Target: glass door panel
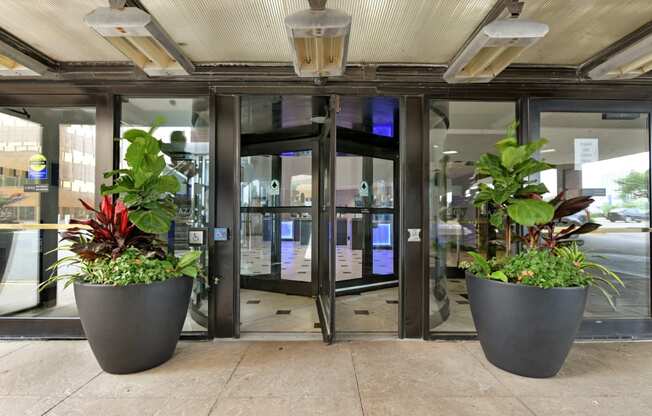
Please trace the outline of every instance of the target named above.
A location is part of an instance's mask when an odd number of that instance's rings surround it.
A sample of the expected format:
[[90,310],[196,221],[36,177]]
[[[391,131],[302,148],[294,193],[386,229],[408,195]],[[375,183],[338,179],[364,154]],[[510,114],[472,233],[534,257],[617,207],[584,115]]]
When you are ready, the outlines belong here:
[[[121,116],[121,133],[133,128],[141,128],[146,130],[157,117],[163,117],[164,121],[152,134],[163,143],[161,149],[165,156],[167,167],[178,179],[181,186],[175,197],[177,212],[169,234],[160,237],[167,242],[169,251],[180,257],[189,250],[197,250],[202,252],[201,261],[204,267],[204,272],[208,272],[208,232],[210,177],[208,100],[204,97],[191,98],[125,98],[122,103]],[[198,331],[205,332],[208,328],[208,299],[210,288],[204,279],[195,279],[188,314],[183,328],[184,332]],[[203,242],[191,242],[189,236],[191,231],[203,233]],[[121,156],[126,152],[127,144],[123,140],[120,145]],[[124,164],[124,157],[119,161]]]
[[[64,281],[39,292],[37,287],[51,275],[48,269],[55,261],[72,253],[57,248],[61,233],[68,227],[71,218],[84,218],[89,215],[79,204],[79,197],[94,206],[96,195],[96,166],[102,166],[103,159],[96,157],[95,124],[95,107],[74,107],[54,108],[38,107],[24,108],[0,107],[0,316],[33,317],[77,317],[73,287],[64,288]],[[75,271],[61,267],[56,272],[63,274]]]
[[312,150],[302,150],[273,153],[275,146],[269,146],[269,154],[248,155],[241,158],[241,284],[244,288],[310,296],[312,285],[312,217],[310,212],[312,203]]
[[541,151],[541,155],[546,161],[555,164],[557,168],[541,173],[541,179],[552,193],[565,191],[567,197],[590,195],[595,201],[588,210],[566,218],[568,224],[579,224],[590,221],[598,223],[602,226],[592,233],[581,235],[576,240],[588,254],[589,260],[603,264],[616,272],[626,283],[619,296],[614,297],[614,309],[599,291],[591,289],[584,317],[591,319],[611,319],[646,318],[650,317],[650,239],[649,216],[650,209],[649,192],[650,159],[649,148],[650,135],[648,113],[572,112],[541,112],[540,117],[540,135],[550,141]]
[[335,99],[331,98],[329,103],[328,112],[321,127],[319,149],[319,245],[318,249],[319,259],[317,294],[316,298],[322,332],[325,341],[330,343],[334,340],[335,332],[335,292],[336,270],[336,177],[336,133],[334,116],[335,112]]

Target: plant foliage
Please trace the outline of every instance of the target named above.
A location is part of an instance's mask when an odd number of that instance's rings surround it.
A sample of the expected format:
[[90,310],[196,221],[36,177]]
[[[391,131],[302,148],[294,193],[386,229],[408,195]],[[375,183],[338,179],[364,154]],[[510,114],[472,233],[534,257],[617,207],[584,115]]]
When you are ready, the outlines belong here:
[[[564,191],[548,202],[542,198],[548,191],[545,185],[531,179],[534,174],[553,168],[551,164],[535,158],[536,153],[548,142],[543,139],[519,146],[516,136],[516,122],[507,129],[506,137],[496,143],[497,154],[486,153],[476,163],[475,177],[481,182],[474,201],[476,207],[488,206],[490,214],[489,222],[496,228],[505,232],[506,257],[499,259],[486,259],[478,253],[469,253],[474,262],[465,265],[468,271],[480,277],[512,283],[524,284],[543,288],[585,286],[592,285],[602,291],[613,305],[609,291],[618,294],[617,285],[623,286],[622,280],[614,273],[602,265],[588,261],[585,255],[571,239],[577,235],[592,232],[601,225],[589,221],[581,225],[567,225],[564,218],[586,210],[594,200],[589,196],[582,196],[566,199]],[[515,255],[510,255],[513,229],[515,224],[525,227],[525,233],[517,238],[524,244],[525,250]]]
[[154,126],[148,131],[137,129],[131,129],[124,133],[123,138],[129,142],[125,157],[128,168],[109,171],[104,174],[105,178],[115,177],[113,185],[102,185],[101,191],[103,195],[119,194],[122,198],[129,211],[129,219],[142,231],[148,233],[163,233],[167,232],[176,213],[173,194],[179,191],[180,185],[178,179],[170,173],[166,173],[166,165],[164,157],[161,151],[161,142],[152,135],[158,125],[162,123],[162,119],[157,119]]
[[[175,176],[166,172],[165,158],[160,154],[160,141],[152,136],[153,128],[147,132],[135,129],[125,133],[124,138],[130,142],[125,159],[130,168],[107,172],[104,177],[114,177],[113,185],[102,187],[103,197],[98,211],[81,199],[81,204],[92,216],[86,220],[71,220],[71,224],[78,225],[63,232],[60,249],[69,251],[73,254],[60,259],[50,267],[51,276],[40,288],[46,287],[60,280],[66,280],[66,286],[74,282],[113,285],[146,284],[181,276],[197,277],[201,275],[199,263],[201,251],[190,251],[178,258],[166,252],[163,242],[158,239],[157,234],[168,231],[176,212],[172,196],[181,187]],[[122,200],[112,198],[115,194],[122,195]],[[59,273],[63,268],[67,272]]]

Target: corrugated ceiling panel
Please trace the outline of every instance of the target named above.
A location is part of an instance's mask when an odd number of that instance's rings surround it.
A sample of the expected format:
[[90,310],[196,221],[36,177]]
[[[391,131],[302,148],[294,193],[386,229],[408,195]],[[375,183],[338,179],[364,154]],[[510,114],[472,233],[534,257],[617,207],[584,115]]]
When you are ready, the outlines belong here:
[[[494,4],[496,0],[329,0],[328,7],[342,9],[353,16],[352,32],[349,49],[349,62],[447,63]],[[142,0],[143,5],[154,15],[192,60],[199,62],[290,62],[291,56],[283,22],[284,16],[308,7],[308,2],[303,0]]]
[[550,31],[546,37],[521,55],[517,62],[540,64],[564,64],[573,65],[582,63],[598,52],[649,21],[652,21],[652,0],[526,0],[523,17],[545,22],[550,26]]
[[11,33],[54,59],[61,61],[125,61],[124,56],[113,48],[109,43],[94,32],[83,22],[84,16],[96,8],[109,5],[106,0],[0,0],[0,26]]

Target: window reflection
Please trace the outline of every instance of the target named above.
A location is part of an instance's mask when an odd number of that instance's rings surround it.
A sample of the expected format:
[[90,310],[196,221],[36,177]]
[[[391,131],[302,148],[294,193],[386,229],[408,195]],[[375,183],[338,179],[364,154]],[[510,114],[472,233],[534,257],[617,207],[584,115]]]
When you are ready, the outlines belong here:
[[[98,159],[96,152],[95,108],[68,107],[64,108],[23,108],[1,107],[0,112],[0,316],[76,317],[77,313],[72,286],[65,288],[63,282],[39,293],[37,286],[49,276],[47,268],[57,260],[72,253],[57,248],[59,235],[72,218],[87,218],[87,213],[79,204],[80,198],[94,206],[96,198],[96,168],[106,165],[106,156]],[[58,274],[73,272],[59,267]]]
[[617,309],[612,308],[600,293],[591,288],[585,314],[586,318],[634,318],[649,317],[650,285],[649,242],[649,138],[647,114],[547,112],[541,114],[541,137],[546,137],[550,141],[541,151],[546,160],[557,165],[555,169],[543,172],[541,179],[551,191],[565,191],[568,197],[591,195],[595,200],[588,210],[566,218],[568,224],[581,224],[589,219],[602,225],[594,233],[581,235],[578,242],[592,259],[601,263],[618,273],[623,279],[626,286],[614,300]]
[[473,251],[488,255],[500,254],[504,250],[493,228],[489,226],[487,212],[474,207],[473,201],[479,185],[474,178],[474,163],[483,153],[495,151],[495,142],[504,137],[506,128],[515,118],[515,103],[503,102],[453,102],[432,100],[430,104],[430,233],[431,237],[430,254],[430,330],[449,332],[470,332],[475,330],[470,313],[464,275],[461,263],[470,259],[467,253]]

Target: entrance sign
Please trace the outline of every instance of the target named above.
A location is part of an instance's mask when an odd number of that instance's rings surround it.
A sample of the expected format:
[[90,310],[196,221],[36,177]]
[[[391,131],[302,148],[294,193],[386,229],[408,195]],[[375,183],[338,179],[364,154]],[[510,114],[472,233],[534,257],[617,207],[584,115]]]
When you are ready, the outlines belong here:
[[595,162],[599,160],[598,138],[576,138],[574,142],[574,150],[575,170],[582,170],[582,164],[587,163]]
[[28,180],[37,180],[41,181],[49,179],[48,178],[47,160],[45,156],[41,154],[35,154],[30,157],[29,161],[28,170]]
[[280,193],[280,184],[278,180],[277,179],[273,179],[270,183],[268,191],[268,194],[272,196],[279,195]]
[[369,187],[367,182],[366,181],[362,181],[359,186],[359,193],[360,197],[368,197],[369,195]]

